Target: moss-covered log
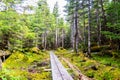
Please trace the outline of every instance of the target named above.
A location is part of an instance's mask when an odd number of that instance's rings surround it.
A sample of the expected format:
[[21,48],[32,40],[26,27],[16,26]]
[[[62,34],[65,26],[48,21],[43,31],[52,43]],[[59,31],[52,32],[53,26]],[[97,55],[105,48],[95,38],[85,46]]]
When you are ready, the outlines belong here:
[[106,50],[110,50],[110,48],[111,50],[110,45],[105,45],[103,46],[95,46],[91,47],[91,51],[94,52],[98,52]]

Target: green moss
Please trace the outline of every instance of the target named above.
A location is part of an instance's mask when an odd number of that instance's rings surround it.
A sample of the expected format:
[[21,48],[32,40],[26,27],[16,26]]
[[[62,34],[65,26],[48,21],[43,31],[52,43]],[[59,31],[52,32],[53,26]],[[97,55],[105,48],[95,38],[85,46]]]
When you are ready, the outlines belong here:
[[[44,72],[44,69],[41,68],[43,67],[37,66],[37,63],[39,63],[43,61],[44,61],[49,58],[49,54],[47,52],[43,52],[39,51],[40,52],[39,54],[28,52],[24,53],[20,52],[16,52],[12,53],[12,54],[3,64],[3,68],[1,72],[0,73],[0,78],[3,80],[27,80],[29,79],[34,80],[38,80],[42,79],[42,80],[46,79],[45,80],[49,79],[50,80],[50,72]],[[35,72],[31,72],[29,71],[30,69],[34,71]],[[49,64],[48,66],[44,66],[47,68],[49,68]],[[35,61],[36,63],[36,64],[34,63]],[[37,67],[34,67],[35,66]]]
[[91,78],[93,78],[95,74],[96,73],[92,70],[89,70],[85,75]]
[[[119,68],[120,64],[120,60],[118,59],[116,59],[110,56],[104,55],[106,56],[102,56],[96,55],[97,54],[91,55],[94,57],[90,59],[84,56],[85,55],[81,52],[79,52],[79,55],[77,55],[73,52],[69,51],[64,51],[64,57],[68,59],[69,59],[70,62],[75,65],[80,69],[82,73],[89,77],[94,79],[95,80],[119,80],[120,78],[120,66]],[[62,55],[60,50],[56,52],[58,55],[63,57],[63,53]],[[96,68],[95,70],[90,66],[94,66]],[[72,74],[72,71],[71,72]]]

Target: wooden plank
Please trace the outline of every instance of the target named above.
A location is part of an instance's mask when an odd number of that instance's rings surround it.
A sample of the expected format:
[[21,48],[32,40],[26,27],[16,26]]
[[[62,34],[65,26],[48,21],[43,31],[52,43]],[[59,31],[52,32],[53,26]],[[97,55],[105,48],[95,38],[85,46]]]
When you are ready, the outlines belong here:
[[56,55],[54,55],[54,54],[51,50],[50,54],[51,60],[52,74],[53,80],[73,80],[73,79],[69,74],[66,69],[65,69],[61,63],[58,59]]
[[52,76],[53,80],[62,80],[62,78],[60,74],[58,69],[54,60],[54,56],[53,58],[52,54],[50,54],[51,62],[52,74]]

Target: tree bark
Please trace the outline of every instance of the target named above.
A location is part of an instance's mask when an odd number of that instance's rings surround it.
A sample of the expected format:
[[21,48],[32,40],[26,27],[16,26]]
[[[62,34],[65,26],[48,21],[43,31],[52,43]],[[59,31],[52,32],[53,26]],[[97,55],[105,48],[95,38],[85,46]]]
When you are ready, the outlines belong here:
[[64,30],[62,28],[62,48],[64,48]]
[[44,50],[44,32],[42,35],[42,47]]
[[[74,43],[75,48],[74,49],[76,53],[78,53],[78,18],[77,18],[78,17],[78,12],[77,12],[77,9],[75,10],[75,35],[74,36],[75,37],[75,43]],[[77,8],[77,7],[76,7]]]
[[[101,25],[99,13],[99,8],[96,8],[96,19],[97,17],[96,21],[97,19],[97,23],[98,35],[98,46],[102,45],[101,44]],[[97,5],[99,5],[99,2],[97,0]]]
[[45,30],[44,37],[44,48],[46,51],[47,45],[46,47],[47,43],[47,32]]
[[84,39],[84,46],[86,43],[86,30],[85,23],[85,19],[84,22],[84,27],[83,29],[84,33],[83,31],[84,35],[83,33]]
[[57,50],[58,46],[58,29],[56,27],[55,39],[55,47]]
[[91,3],[90,5],[91,1],[92,0],[88,0],[89,5],[88,6],[88,57],[91,57],[91,35],[90,31],[91,25],[90,25],[91,23],[90,18],[91,18],[90,15],[91,17],[90,11],[90,7]]
[[60,43],[61,39],[60,41],[60,35],[59,31],[60,29],[58,27],[57,33],[58,37],[57,35],[57,47],[60,47]]
[[73,50],[75,46],[74,45],[75,40],[74,42],[75,39],[74,38],[75,29],[74,26],[75,28],[74,23],[74,18],[73,20],[73,24],[71,26],[71,42]]
[[44,50],[46,50],[47,40],[47,35],[46,30],[42,35],[42,46]]
[[37,32],[36,35],[35,46],[38,47],[38,37],[39,37]]

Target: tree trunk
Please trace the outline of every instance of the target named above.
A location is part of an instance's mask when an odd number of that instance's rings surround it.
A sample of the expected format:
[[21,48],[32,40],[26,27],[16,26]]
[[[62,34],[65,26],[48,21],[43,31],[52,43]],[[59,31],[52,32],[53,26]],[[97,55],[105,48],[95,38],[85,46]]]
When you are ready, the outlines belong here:
[[44,50],[46,50],[47,46],[46,47],[47,43],[47,32],[45,30],[44,37]]
[[75,48],[74,49],[77,54],[78,52],[78,13],[77,8],[76,6],[75,15],[75,36],[74,34],[75,40],[74,46]]
[[36,33],[36,35],[35,46],[38,47],[38,33]]
[[62,28],[62,48],[64,48],[64,30]]
[[60,38],[59,29],[58,27],[57,36],[58,34],[57,39],[57,47],[60,47]]
[[45,51],[46,49],[47,39],[47,35],[46,30],[42,35],[42,46],[44,49]]
[[42,47],[44,50],[44,32],[42,35]]
[[86,28],[85,15],[83,16],[84,20],[84,30],[83,28],[84,34],[83,33],[84,39],[84,46],[83,49],[84,47],[83,51],[86,52],[87,50],[87,37]]
[[74,48],[74,41],[75,43],[74,39],[75,41],[74,36],[75,30],[74,26],[75,28],[74,23],[74,19],[73,21],[73,25],[71,25],[71,42],[73,50]]
[[91,16],[90,11],[90,7],[91,3],[90,5],[91,1],[89,0],[88,1],[89,5],[88,6],[88,57],[91,57],[91,39],[90,26],[91,23],[90,20],[91,17],[89,16]]
[[57,50],[58,46],[58,29],[56,27],[56,31],[55,35],[56,33],[55,38],[55,47]]
[[[97,23],[98,35],[98,46],[102,45],[101,44],[101,25],[99,13],[99,8],[97,8],[96,11],[96,19],[97,17],[96,21],[97,19]],[[100,5],[98,3],[100,2],[97,1],[97,5]]]

